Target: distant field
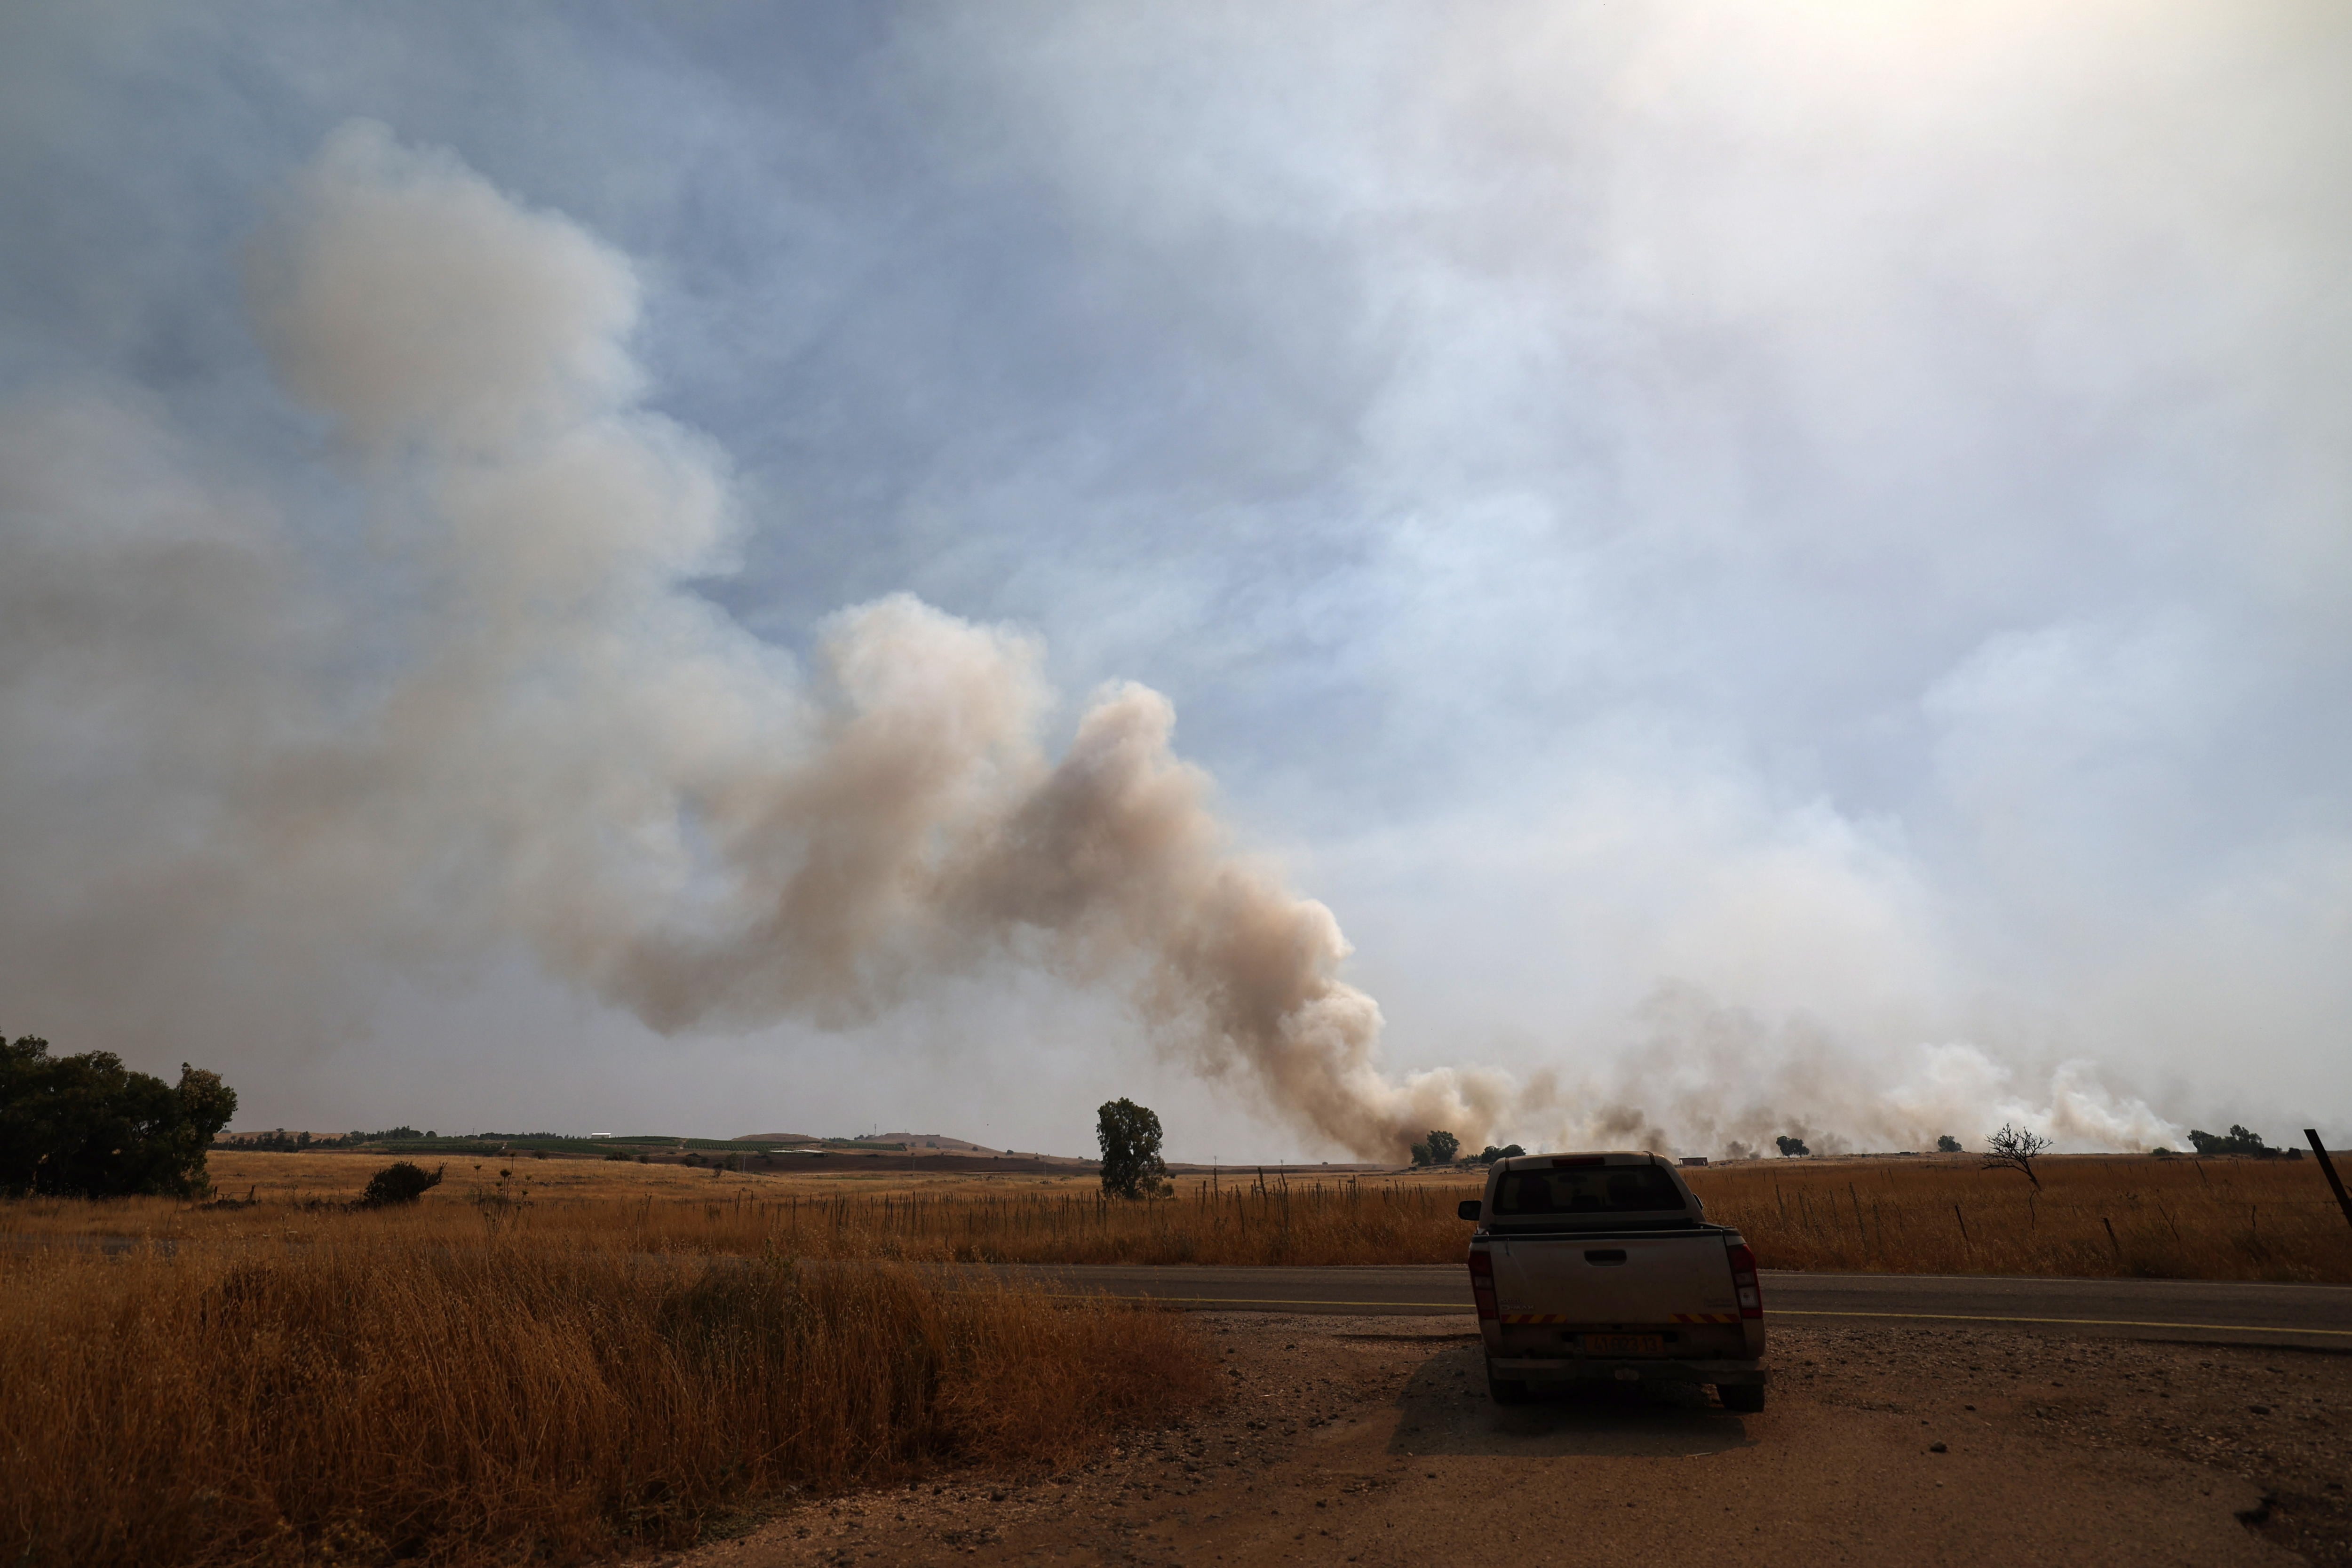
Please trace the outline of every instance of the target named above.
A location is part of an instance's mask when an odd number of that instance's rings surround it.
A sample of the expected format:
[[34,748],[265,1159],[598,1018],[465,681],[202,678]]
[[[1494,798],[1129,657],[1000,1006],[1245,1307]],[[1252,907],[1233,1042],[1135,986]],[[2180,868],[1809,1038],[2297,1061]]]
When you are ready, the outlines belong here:
[[[1180,1180],[1174,1201],[1131,1205],[1101,1200],[1090,1177],[908,1174],[904,1168],[715,1174],[690,1167],[571,1159],[450,1160],[446,1182],[411,1213],[367,1216],[383,1233],[452,1239],[501,1229],[642,1251],[1005,1262],[1277,1264],[1455,1262],[1469,1234],[1454,1205],[1479,1190],[1475,1179],[1448,1173],[1394,1177]],[[2313,1162],[2093,1156],[2045,1159],[2039,1192],[2022,1176],[1958,1157],[1752,1162],[1686,1172],[1715,1219],[1741,1227],[1768,1267],[1828,1270],[2147,1277],[2352,1283],[2352,1235]],[[0,1205],[0,1231],[193,1238],[251,1235],[324,1240],[343,1233],[353,1218],[318,1203],[350,1198],[384,1162],[381,1154],[215,1152],[211,1163],[218,1189],[256,1207],[205,1210],[157,1200]]]

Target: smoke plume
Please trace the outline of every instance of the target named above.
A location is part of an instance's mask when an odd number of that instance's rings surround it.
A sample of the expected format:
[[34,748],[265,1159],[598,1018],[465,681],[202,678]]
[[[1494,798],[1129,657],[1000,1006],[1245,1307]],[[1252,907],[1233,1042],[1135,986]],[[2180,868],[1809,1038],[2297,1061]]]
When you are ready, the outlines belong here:
[[1719,1150],[1822,1129],[1788,1108],[1838,1116],[1843,1138],[1891,1146],[2013,1102],[2074,1142],[2136,1142],[2171,1130],[2066,1068],[2045,1106],[2020,1100],[1995,1063],[1962,1046],[1927,1049],[1913,1079],[1867,1084],[1826,1065],[1832,1047],[1685,997],[1662,1000],[1639,1081],[1520,1084],[1490,1071],[1381,1072],[1378,1005],[1341,977],[1349,948],[1330,911],[1236,847],[1213,813],[1212,781],[1173,752],[1171,703],[1135,684],[1096,692],[1058,757],[1044,741],[1056,707],[1031,638],[893,595],[834,616],[806,667],[744,629],[690,586],[726,569],[739,527],[722,455],[642,404],[643,374],[626,350],[641,294],[628,261],[562,217],[524,209],[450,157],[403,148],[376,125],[336,132],[254,247],[251,313],[283,389],[322,425],[353,482],[315,519],[288,521],[196,456],[135,400],[94,392],[18,405],[0,429],[0,803],[12,850],[0,870],[7,995],[74,995],[117,1034],[163,1037],[212,973],[262,973],[279,1014],[330,1015],[351,952],[421,963],[522,937],[549,969],[667,1032],[803,1019],[839,1027],[874,1017],[933,976],[1014,962],[1130,991],[1154,1037],[1318,1143],[1391,1159],[1423,1131]]
[[[929,974],[1015,958],[1090,982],[1126,982],[1154,1034],[1318,1141],[1386,1158],[1430,1126],[1486,1127],[1502,1087],[1473,1073],[1391,1081],[1378,1070],[1379,1008],[1339,976],[1349,948],[1329,911],[1235,849],[1211,810],[1211,781],[1173,754],[1171,705],[1139,685],[1097,692],[1058,760],[1040,741],[1053,706],[1032,641],[896,595],[838,614],[804,670],[689,591],[692,577],[723,569],[735,529],[720,454],[638,403],[641,375],[625,349],[640,295],[628,262],[562,218],[522,209],[451,158],[402,148],[380,126],[352,124],[331,138],[255,248],[252,313],[284,389],[329,425],[364,499],[368,547],[397,568],[400,591],[373,600],[301,573],[293,531],[187,479],[185,456],[134,411],[100,400],[16,412],[7,616],[13,726],[53,766],[13,780],[15,809],[55,835],[79,815],[89,830],[73,857],[16,858],[41,946],[197,968],[222,957],[164,934],[181,924],[271,950],[291,992],[355,926],[392,947],[446,952],[520,932],[551,969],[665,1031],[802,1017],[837,1026],[874,1016]],[[103,777],[171,778],[171,809],[114,814],[75,792]],[[102,841],[125,815],[142,823],[142,842]]]

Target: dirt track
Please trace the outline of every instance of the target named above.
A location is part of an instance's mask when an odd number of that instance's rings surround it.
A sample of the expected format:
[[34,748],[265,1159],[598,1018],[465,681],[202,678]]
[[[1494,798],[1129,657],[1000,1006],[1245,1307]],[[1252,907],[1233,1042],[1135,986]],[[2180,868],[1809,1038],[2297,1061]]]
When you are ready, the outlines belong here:
[[1775,1328],[1771,1406],[1759,1416],[1727,1415],[1704,1392],[1628,1390],[1562,1396],[1528,1410],[1496,1410],[1485,1397],[1477,1350],[1460,1320],[1231,1315],[1200,1319],[1228,1363],[1230,1404],[1190,1426],[1137,1436],[1114,1457],[1062,1476],[1019,1480],[979,1476],[816,1502],[775,1517],[746,1536],[663,1561],[699,1568],[899,1563],[1223,1564],[1358,1563],[1407,1568],[1455,1560],[1552,1563],[1979,1563],[2006,1557],[2072,1564],[2351,1563],[2352,1356],[2075,1340],[1995,1331]]

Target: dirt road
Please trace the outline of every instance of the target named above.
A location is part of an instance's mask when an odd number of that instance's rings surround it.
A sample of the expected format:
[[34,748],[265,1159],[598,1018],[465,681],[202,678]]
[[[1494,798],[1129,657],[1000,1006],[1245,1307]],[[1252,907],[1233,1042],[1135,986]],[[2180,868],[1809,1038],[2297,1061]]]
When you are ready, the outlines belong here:
[[1761,1415],[1733,1416],[1701,1392],[1613,1388],[1504,1411],[1486,1401],[1477,1346],[1459,1319],[1202,1314],[1233,1389],[1225,1408],[1183,1427],[1134,1436],[1120,1452],[1066,1474],[1022,1479],[969,1471],[940,1482],[813,1502],[673,1563],[688,1568],[914,1563],[1190,1565],[1350,1563],[1405,1568],[1451,1561],[1548,1563],[1935,1564],[2014,1559],[2072,1564],[2352,1564],[2352,1516],[2344,1493],[2352,1455],[2352,1357],[2288,1351],[2079,1340],[1965,1328],[1776,1327],[1771,1405]]

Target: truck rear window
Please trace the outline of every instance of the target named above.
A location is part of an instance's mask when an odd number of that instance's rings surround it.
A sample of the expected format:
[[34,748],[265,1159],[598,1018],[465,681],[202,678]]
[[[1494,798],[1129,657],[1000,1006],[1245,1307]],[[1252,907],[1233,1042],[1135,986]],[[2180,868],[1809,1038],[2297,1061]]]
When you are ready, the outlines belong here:
[[1684,1195],[1665,1171],[1649,1164],[1572,1169],[1507,1171],[1498,1184],[1493,1212],[1500,1216],[1584,1214],[1627,1214],[1685,1210]]

